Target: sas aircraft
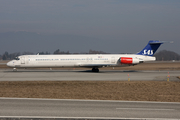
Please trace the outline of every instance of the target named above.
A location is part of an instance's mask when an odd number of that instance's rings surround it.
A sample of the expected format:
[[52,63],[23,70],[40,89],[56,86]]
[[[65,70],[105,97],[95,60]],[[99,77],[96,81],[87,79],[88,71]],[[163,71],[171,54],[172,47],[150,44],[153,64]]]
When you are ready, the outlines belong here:
[[143,50],[135,54],[92,54],[86,55],[88,54],[76,55],[22,55],[17,57],[13,60],[7,63],[7,66],[12,67],[15,69],[18,68],[32,68],[37,67],[41,68],[44,67],[48,68],[59,67],[80,67],[91,68],[92,70],[92,72],[99,72],[99,68],[106,67],[112,67],[131,66],[136,65],[141,63],[150,61],[154,61],[157,59],[154,57],[153,56],[161,44],[163,44],[163,42],[156,40],[150,40]]

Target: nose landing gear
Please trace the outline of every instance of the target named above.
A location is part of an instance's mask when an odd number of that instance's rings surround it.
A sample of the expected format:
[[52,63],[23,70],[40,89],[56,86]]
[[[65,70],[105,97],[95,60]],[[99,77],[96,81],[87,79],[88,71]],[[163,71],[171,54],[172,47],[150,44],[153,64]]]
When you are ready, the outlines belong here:
[[13,68],[14,73],[16,71],[18,70],[15,68]]

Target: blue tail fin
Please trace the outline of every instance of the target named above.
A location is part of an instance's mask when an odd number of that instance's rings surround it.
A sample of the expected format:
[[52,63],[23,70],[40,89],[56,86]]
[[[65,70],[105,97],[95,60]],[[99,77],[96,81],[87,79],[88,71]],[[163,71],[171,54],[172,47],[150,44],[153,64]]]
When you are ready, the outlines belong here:
[[155,40],[156,41],[150,40],[152,41],[149,41],[147,45],[143,50],[136,54],[139,55],[144,55],[149,56],[153,56],[157,50],[160,46],[162,43],[163,45],[163,42]]

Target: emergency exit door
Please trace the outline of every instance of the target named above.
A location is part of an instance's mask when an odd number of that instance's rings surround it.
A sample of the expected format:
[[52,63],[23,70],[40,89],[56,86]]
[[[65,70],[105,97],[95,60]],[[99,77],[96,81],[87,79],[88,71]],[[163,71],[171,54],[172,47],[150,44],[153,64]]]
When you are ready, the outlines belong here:
[[111,57],[111,63],[115,63],[115,57]]

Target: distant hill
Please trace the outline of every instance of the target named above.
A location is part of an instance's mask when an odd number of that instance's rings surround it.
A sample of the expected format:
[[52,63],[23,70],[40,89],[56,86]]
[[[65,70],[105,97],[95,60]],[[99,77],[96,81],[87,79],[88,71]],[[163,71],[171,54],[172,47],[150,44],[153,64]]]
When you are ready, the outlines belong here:
[[163,50],[159,52],[154,55],[155,56],[157,61],[169,61],[174,60],[179,61],[180,59],[180,55],[172,51]]

